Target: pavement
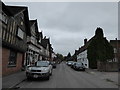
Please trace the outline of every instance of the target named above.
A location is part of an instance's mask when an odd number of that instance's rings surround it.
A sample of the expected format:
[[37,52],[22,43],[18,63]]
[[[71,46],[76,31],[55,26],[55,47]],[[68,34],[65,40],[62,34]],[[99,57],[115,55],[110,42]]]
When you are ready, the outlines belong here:
[[19,72],[6,76],[2,77],[2,88],[14,88],[16,85],[22,83],[25,79],[26,81],[26,78],[25,71],[19,71]]
[[91,74],[95,76],[96,77],[100,78],[109,82],[111,82],[119,86],[120,86],[120,82],[118,82],[119,80],[118,81],[119,77],[118,79],[119,73],[117,72],[101,72],[96,70],[98,69],[86,69],[86,72]]

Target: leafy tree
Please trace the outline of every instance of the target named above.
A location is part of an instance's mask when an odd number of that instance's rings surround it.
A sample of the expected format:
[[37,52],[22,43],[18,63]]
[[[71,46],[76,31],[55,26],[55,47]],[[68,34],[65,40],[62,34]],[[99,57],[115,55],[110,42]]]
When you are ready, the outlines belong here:
[[70,61],[71,60],[71,56],[70,52],[69,52],[66,58],[67,61]]
[[64,56],[64,60],[66,61],[67,60],[67,56]]
[[97,28],[96,33],[95,31],[95,35],[91,41],[88,47],[87,55],[90,65],[91,68],[96,68],[97,66],[97,61],[106,62],[107,60],[115,58],[114,57],[113,48],[107,40],[108,39],[104,38],[103,31],[101,28]]
[[77,56],[75,54],[72,56],[73,60],[73,61],[77,61]]
[[58,53],[56,54],[57,58],[57,59],[62,60],[64,59],[63,55]]
[[71,57],[70,51],[67,56],[67,57]]

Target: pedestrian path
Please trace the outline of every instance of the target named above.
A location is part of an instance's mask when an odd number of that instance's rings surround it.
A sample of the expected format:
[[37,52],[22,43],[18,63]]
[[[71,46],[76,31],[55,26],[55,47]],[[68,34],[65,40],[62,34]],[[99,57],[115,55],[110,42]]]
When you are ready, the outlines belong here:
[[2,88],[11,88],[15,86],[17,84],[25,80],[26,79],[25,72],[26,71],[21,71],[16,73],[3,77],[2,80]]
[[92,69],[86,69],[86,72],[95,76],[99,78],[103,79],[107,81],[112,82],[117,85],[118,85],[118,72],[102,72],[98,71],[95,69],[96,70]]

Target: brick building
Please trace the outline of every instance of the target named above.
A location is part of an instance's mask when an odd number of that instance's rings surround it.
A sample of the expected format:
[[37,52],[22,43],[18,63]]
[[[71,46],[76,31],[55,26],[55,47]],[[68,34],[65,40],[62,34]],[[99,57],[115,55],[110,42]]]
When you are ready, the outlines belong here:
[[120,40],[117,40],[117,37],[116,40],[110,40],[110,44],[112,45],[114,49],[114,53],[115,57],[113,61],[116,62],[118,62],[118,60],[120,57]]
[[0,13],[0,17],[3,17],[1,18],[0,19],[0,23],[2,24],[0,24],[2,28],[2,30],[0,30],[0,33],[2,33],[2,36],[0,38],[2,41],[2,75],[4,76],[18,71],[21,70],[23,64],[24,56],[25,51],[26,53],[27,46],[26,41],[27,37],[26,39],[27,33],[29,36],[29,24],[28,24],[29,22],[28,11],[27,7],[13,6],[6,6],[3,2],[2,4],[2,11]]

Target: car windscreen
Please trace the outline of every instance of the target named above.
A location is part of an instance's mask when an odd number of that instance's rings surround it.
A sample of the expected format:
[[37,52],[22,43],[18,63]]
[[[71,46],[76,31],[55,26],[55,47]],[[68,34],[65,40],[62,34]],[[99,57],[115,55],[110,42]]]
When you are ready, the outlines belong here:
[[73,63],[73,61],[68,61],[68,63]]
[[37,65],[35,65],[41,67],[45,67],[49,66],[49,63],[47,62],[37,62]]
[[76,63],[76,66],[82,66],[82,64],[80,63]]
[[51,62],[51,64],[55,64],[55,62]]

